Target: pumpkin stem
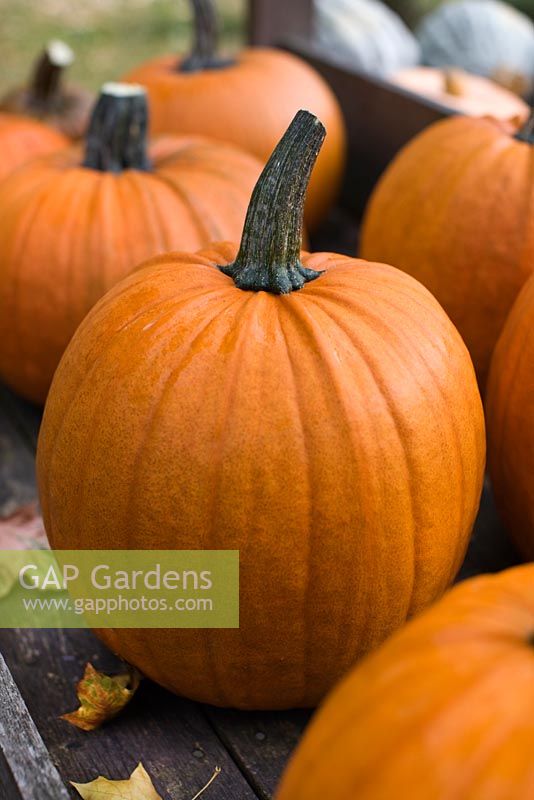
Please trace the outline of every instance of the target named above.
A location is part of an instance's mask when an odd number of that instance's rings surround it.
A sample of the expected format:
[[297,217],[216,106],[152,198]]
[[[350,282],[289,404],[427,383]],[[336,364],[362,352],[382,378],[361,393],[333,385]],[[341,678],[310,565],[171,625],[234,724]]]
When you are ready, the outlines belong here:
[[460,97],[464,95],[465,91],[462,78],[462,73],[460,70],[452,68],[445,69],[443,74],[444,84],[444,89],[446,93],[452,96]]
[[40,112],[45,112],[57,105],[61,94],[61,83],[64,70],[74,62],[74,53],[68,45],[60,40],[50,42],[35,64],[28,92],[28,102],[31,107]]
[[322,273],[304,268],[300,259],[305,197],[311,174],[326,134],[325,128],[319,120],[307,111],[300,110],[277,146],[263,171],[253,192],[245,223],[240,249],[235,262],[227,266],[220,266],[221,271],[230,276],[238,288],[250,291],[267,291],[274,294],[285,294],[300,289],[308,282],[317,278]]
[[534,144],[534,109],[532,109],[530,115],[528,119],[521,129],[516,133],[515,137],[517,140],[525,142],[529,144]]
[[179,70],[183,72],[196,72],[211,69],[219,69],[229,66],[234,62],[224,59],[217,55],[219,36],[219,21],[213,0],[190,0],[194,17],[195,36],[192,51],[179,65]]
[[99,171],[119,173],[127,169],[148,171],[152,168],[147,150],[148,109],[145,89],[139,85],[116,83],[106,83],[102,88],[100,96],[93,111],[86,140],[86,148],[83,166]]

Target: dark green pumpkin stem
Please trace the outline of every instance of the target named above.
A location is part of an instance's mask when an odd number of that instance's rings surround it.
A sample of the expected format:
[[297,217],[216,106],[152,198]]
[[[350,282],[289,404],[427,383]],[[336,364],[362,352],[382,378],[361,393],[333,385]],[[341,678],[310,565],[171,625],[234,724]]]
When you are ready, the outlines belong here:
[[311,174],[326,134],[325,128],[317,118],[308,112],[300,111],[275,149],[260,177],[253,192],[245,223],[240,249],[235,262],[219,269],[232,278],[238,288],[251,291],[267,291],[274,294],[285,294],[300,289],[308,282],[318,277],[322,273],[304,268],[300,259],[305,197]]
[[148,109],[145,89],[141,86],[117,83],[103,85],[100,96],[93,111],[86,140],[86,148],[83,166],[100,171],[119,173],[127,169],[150,171],[151,165],[147,150]]
[[36,62],[28,91],[28,100],[31,107],[38,111],[44,112],[55,107],[59,101],[61,94],[61,86],[62,78],[65,68],[71,65],[74,59],[74,54],[68,45],[59,41],[53,41],[47,47]]
[[191,52],[179,65],[179,70],[183,72],[196,72],[211,69],[219,69],[229,66],[234,62],[222,58],[217,54],[219,38],[219,22],[214,0],[190,0],[194,18],[194,26],[195,34],[193,47]]
[[534,144],[534,109],[532,109],[529,118],[523,126],[518,132],[515,136],[516,139],[530,144]]

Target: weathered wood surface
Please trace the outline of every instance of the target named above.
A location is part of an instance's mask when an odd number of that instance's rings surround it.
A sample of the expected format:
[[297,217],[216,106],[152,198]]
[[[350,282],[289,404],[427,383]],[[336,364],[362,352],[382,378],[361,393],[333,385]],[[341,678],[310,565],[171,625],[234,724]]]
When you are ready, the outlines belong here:
[[4,658],[0,655],[0,795],[3,800],[68,800],[69,796],[44,744],[40,734],[5,663]]

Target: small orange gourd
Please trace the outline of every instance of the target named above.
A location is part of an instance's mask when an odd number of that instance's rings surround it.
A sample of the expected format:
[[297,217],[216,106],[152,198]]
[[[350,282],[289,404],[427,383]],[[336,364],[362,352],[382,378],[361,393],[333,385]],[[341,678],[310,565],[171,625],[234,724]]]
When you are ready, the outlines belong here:
[[510,535],[525,558],[534,562],[534,278],[530,278],[512,309],[496,348],[492,363],[486,401],[488,424],[488,446],[490,470],[498,509]]
[[315,705],[356,660],[444,592],[462,562],[480,498],[485,458],[484,420],[472,363],[458,334],[434,298],[416,280],[388,266],[325,253],[310,255],[299,252],[305,189],[326,131],[313,115],[301,111],[276,149],[253,193],[240,245],[215,244],[197,254],[173,253],[152,260],[108,293],[81,324],[58,368],[47,403],[38,448],[39,489],[47,531],[53,548],[232,549],[240,550],[240,628],[232,630],[101,630],[103,641],[146,674],[178,694],[220,706],[273,709]]
[[434,294],[463,336],[474,362],[481,388],[485,387],[492,353],[507,316],[521,288],[534,269],[534,216],[531,212],[531,201],[534,190],[534,115],[518,133],[510,125],[483,118],[454,117],[431,126],[405,147],[383,175],[369,202],[362,231],[361,254],[366,258],[386,261],[407,272],[419,280]]
[[529,800],[533,797],[532,745],[534,734],[534,564],[511,569],[496,576],[477,577],[453,589],[441,602],[404,628],[350,674],[330,696],[309,727],[282,780],[275,800],[392,800],[399,797],[420,800]]
[[217,35],[218,27],[213,0],[192,0],[195,19],[195,42],[191,55],[180,60],[174,55],[158,57],[132,70],[124,79],[146,86],[150,99],[152,114],[151,126],[154,133],[200,134],[233,142],[265,162],[290,122],[298,108],[305,107],[322,119],[326,127],[328,135],[311,180],[306,211],[307,228],[316,228],[336,199],[345,164],[345,130],[341,110],[327,83],[305,62],[286,52],[267,48],[245,48],[233,59],[222,59],[217,53]]
[[107,84],[95,108],[84,151],[74,147],[26,165],[2,183],[0,195],[0,377],[19,393],[35,402],[44,402],[52,377],[63,352],[77,326],[99,298],[146,257],[174,248],[197,248],[215,238],[235,236],[242,227],[251,190],[262,168],[252,156],[230,145],[192,137],[168,137],[149,149],[146,140],[147,109],[144,89],[123,84]]

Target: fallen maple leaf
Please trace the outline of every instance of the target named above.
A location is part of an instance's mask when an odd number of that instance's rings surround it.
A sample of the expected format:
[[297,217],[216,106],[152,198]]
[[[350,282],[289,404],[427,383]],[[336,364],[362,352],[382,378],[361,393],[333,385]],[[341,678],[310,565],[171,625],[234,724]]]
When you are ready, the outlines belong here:
[[[148,774],[140,762],[128,780],[112,781],[101,776],[89,783],[83,784],[70,782],[84,800],[101,800],[105,798],[109,800],[162,800],[161,796],[157,793]],[[221,772],[221,767],[216,767],[212,776],[205,785],[191,800],[198,800],[215,780]]]
[[135,670],[116,676],[109,676],[96,670],[89,662],[85,669],[84,676],[79,682],[76,689],[80,707],[75,711],[62,715],[60,718],[85,731],[92,731],[117,715],[130,702],[140,683],[140,674]]
[[17,509],[8,516],[0,517],[0,549],[8,550],[48,549],[48,542],[42,518],[38,512],[37,504],[33,503]]
[[128,780],[111,781],[101,776],[95,780],[86,784],[70,783],[84,800],[119,800],[162,800],[161,796],[157,793],[149,776],[140,762]]

